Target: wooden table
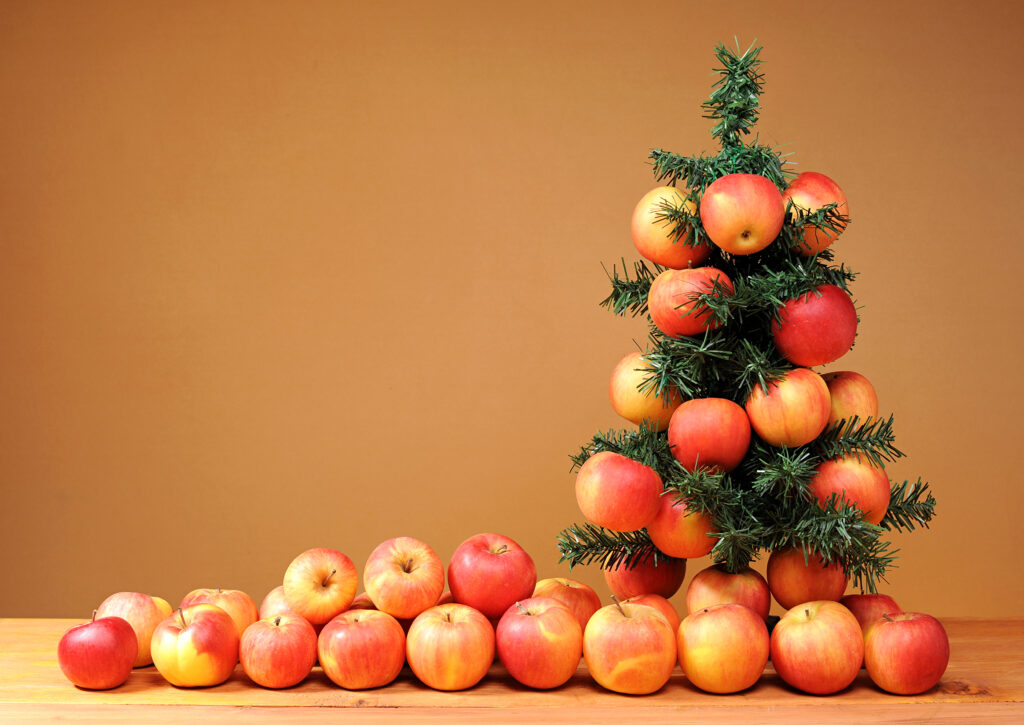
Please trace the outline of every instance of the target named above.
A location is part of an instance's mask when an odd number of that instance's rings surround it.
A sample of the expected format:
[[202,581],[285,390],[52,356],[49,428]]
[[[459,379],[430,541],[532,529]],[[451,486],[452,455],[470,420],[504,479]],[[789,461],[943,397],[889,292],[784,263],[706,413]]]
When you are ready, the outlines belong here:
[[0,722],[194,722],[310,722],[343,721],[500,723],[577,722],[814,722],[863,723],[882,719],[888,723],[929,722],[1024,723],[1024,619],[990,620],[950,619],[944,622],[951,640],[951,664],[938,688],[916,697],[891,696],[875,688],[863,671],[847,690],[829,697],[806,696],[787,687],[769,666],[758,685],[745,693],[723,696],[709,695],[692,688],[678,669],[664,689],[650,696],[625,696],[607,692],[592,682],[583,665],[567,685],[552,691],[534,691],[516,684],[498,664],[478,686],[458,693],[435,692],[418,683],[407,668],[390,687],[351,693],[334,686],[317,667],[301,685],[284,691],[267,690],[251,684],[239,667],[230,680],[219,687],[181,690],[166,683],[152,667],[136,670],[124,686],[105,692],[78,690],[65,679],[56,662],[57,642],[64,631],[79,620],[29,619],[0,619]]

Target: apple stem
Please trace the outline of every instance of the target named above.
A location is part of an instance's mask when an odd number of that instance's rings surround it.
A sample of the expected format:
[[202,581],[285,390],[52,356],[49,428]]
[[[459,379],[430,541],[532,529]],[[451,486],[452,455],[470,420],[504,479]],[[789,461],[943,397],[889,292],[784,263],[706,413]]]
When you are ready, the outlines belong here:
[[280,616],[276,616],[274,622],[274,626],[280,626],[281,617]]
[[414,560],[411,556],[405,563],[402,568],[404,572],[408,573],[412,571]]
[[532,616],[532,612],[530,612],[527,608],[523,607],[521,603],[517,601],[516,603],[515,603],[521,613],[527,615]]
[[889,613],[883,613],[882,618],[888,622],[890,622],[894,621],[890,615]]
[[330,574],[323,580],[322,585],[324,587],[326,587],[328,582],[332,576],[336,573],[336,569],[332,570]]
[[508,548],[507,544],[502,544],[499,548],[494,551],[493,553],[497,554],[501,554],[505,553],[508,549]]
[[628,615],[622,606],[618,598],[612,593],[611,598],[617,607],[620,612],[624,617],[628,617]]
[[218,587],[217,592],[218,595],[222,593],[222,588],[220,587]]
[[95,621],[97,612],[98,612],[98,609],[94,609],[92,612],[92,616],[90,620]]
[[183,611],[180,607],[177,611],[178,611],[179,617],[183,628],[187,626],[183,615]]
[[811,619],[809,609],[805,609],[805,615],[807,619]]

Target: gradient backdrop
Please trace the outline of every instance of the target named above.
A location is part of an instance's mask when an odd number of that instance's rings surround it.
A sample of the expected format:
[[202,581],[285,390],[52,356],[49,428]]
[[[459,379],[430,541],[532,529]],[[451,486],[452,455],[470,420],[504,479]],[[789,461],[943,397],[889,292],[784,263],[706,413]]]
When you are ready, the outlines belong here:
[[[533,553],[541,576],[567,575],[554,544],[557,531],[579,519],[567,457],[596,430],[620,425],[606,398],[609,370],[643,335],[642,323],[616,318],[596,306],[608,289],[601,265],[635,257],[627,228],[634,203],[654,184],[645,156],[652,146],[693,154],[713,147],[698,106],[709,90],[715,42],[763,43],[767,81],[760,137],[789,149],[799,168],[827,172],[845,188],[855,220],[837,248],[839,259],[862,274],[854,289],[863,316],[858,345],[833,368],[860,370],[873,380],[908,458],[889,468],[893,478],[926,478],[940,504],[933,528],[896,540],[903,554],[887,589],[906,608],[950,616],[1024,615],[1021,448],[1022,191],[1020,9],[1001,2],[727,3],[627,2],[1,2],[0,10],[0,616],[86,616],[109,592],[138,589],[177,601],[195,587],[243,588],[260,601],[296,553],[314,546],[335,546],[361,566],[376,544],[397,534],[423,538],[446,560],[462,540],[483,530],[509,534]],[[607,592],[596,571],[577,574]]]

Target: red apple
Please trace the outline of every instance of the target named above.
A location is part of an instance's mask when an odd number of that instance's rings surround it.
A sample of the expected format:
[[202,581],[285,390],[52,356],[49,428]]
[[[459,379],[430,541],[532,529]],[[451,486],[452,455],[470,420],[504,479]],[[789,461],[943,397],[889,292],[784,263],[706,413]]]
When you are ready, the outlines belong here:
[[717,532],[710,516],[702,511],[690,511],[685,501],[677,499],[677,494],[667,491],[660,499],[660,508],[658,514],[646,526],[653,544],[666,555],[682,559],[703,557],[711,551],[717,540],[713,534]]
[[246,675],[258,685],[275,689],[291,687],[305,679],[311,671],[317,659],[317,635],[312,625],[299,615],[292,613],[282,613],[269,618],[257,620],[245,630],[240,640],[239,658]]
[[822,285],[807,293],[785,302],[779,311],[779,320],[772,320],[771,329],[776,347],[785,358],[796,365],[810,367],[827,364],[841,358],[852,346],[856,337],[858,321],[856,309],[850,295],[836,285]]
[[495,650],[494,628],[485,616],[475,609],[463,604],[454,603],[435,606],[418,615],[409,629],[406,652],[407,660],[415,676],[432,689],[447,691],[461,690],[474,686],[485,676],[494,660]]
[[[814,212],[829,204],[837,203],[836,212],[849,217],[849,210],[846,197],[841,189],[832,179],[818,172],[803,172],[796,177],[783,194],[784,203],[788,206],[791,200],[793,207],[791,214],[794,218],[801,213],[805,214]],[[808,224],[804,226],[802,243],[796,247],[796,251],[803,256],[810,256],[820,252],[832,244],[845,228],[845,224],[836,231],[832,232],[819,228],[815,225]]]
[[636,605],[649,606],[660,612],[666,619],[674,633],[678,628],[681,620],[677,611],[670,601],[666,598],[657,594],[642,594],[625,600],[622,602]]
[[602,607],[598,594],[594,589],[584,583],[568,578],[557,577],[539,580],[534,588],[533,597],[550,597],[564,604],[574,615],[580,625],[582,632],[593,613]]
[[75,686],[88,689],[109,689],[120,686],[128,679],[139,651],[138,639],[131,624],[121,617],[111,616],[97,619],[94,611],[92,621],[71,627],[60,639],[57,654],[58,662],[63,673]]
[[796,368],[787,372],[783,378],[768,385],[768,393],[759,385],[755,386],[746,400],[745,408],[754,431],[766,442],[774,446],[794,447],[807,444],[819,436],[827,425],[830,412],[830,399],[827,386],[821,376],[807,368]]
[[439,598],[436,603],[436,605],[451,603],[455,603],[454,598],[450,590],[446,590]]
[[767,567],[767,580],[771,593],[783,608],[789,609],[808,601],[825,600],[839,601],[847,587],[848,579],[842,567],[837,563],[826,564],[819,554],[811,552],[807,556],[801,547],[791,547],[774,551],[770,555]]
[[247,628],[259,618],[258,608],[252,598],[247,594],[239,590],[203,588],[191,591],[183,599],[178,608],[184,609],[195,604],[214,604],[228,613],[234,623],[237,635],[240,639]]
[[260,605],[258,611],[258,619],[265,619],[273,616],[279,614],[293,613],[287,603],[283,585],[279,585],[273,589],[265,596]]
[[673,411],[683,400],[676,387],[669,387],[656,396],[650,388],[640,392],[639,388],[650,374],[650,366],[643,358],[641,352],[634,352],[623,357],[613,370],[609,386],[609,393],[612,406],[616,413],[637,425],[644,424],[654,430],[661,431],[667,428]]
[[370,554],[365,565],[363,579],[367,592],[377,609],[386,612],[399,619],[411,619],[429,607],[434,606],[444,589],[445,575],[443,563],[431,547],[422,541],[409,537],[396,537],[383,542]]
[[665,270],[653,280],[648,295],[648,308],[652,322],[667,336],[674,338],[699,334],[719,326],[712,317],[709,309],[697,299],[700,294],[732,295],[734,289],[730,278],[721,270],[711,267],[699,267],[689,269]]
[[818,465],[814,476],[809,485],[809,489],[822,507],[833,494],[860,509],[864,514],[864,520],[872,524],[878,524],[885,516],[890,501],[890,484],[885,470],[866,459],[855,454],[824,461]]
[[448,575],[449,586],[455,601],[472,607],[488,618],[497,619],[516,601],[529,598],[532,594],[537,581],[535,564],[529,554],[510,538],[493,533],[484,533],[470,537],[456,549],[449,564]]
[[785,206],[781,194],[775,184],[763,176],[748,174],[729,174],[718,179],[707,187],[700,201],[699,211],[702,224],[712,242],[728,253],[738,255],[748,255],[762,250],[774,241],[781,231],[785,216]]
[[661,478],[653,468],[614,452],[604,451],[593,455],[585,461],[578,472],[575,484],[576,500],[585,517],[597,525],[616,531],[633,531],[645,527],[657,514],[661,505],[661,495],[664,489]]
[[644,594],[653,593],[669,598],[677,592],[685,576],[686,560],[659,556],[656,564],[652,554],[640,558],[632,568],[623,563],[615,568],[604,570],[604,578],[609,589],[620,599],[627,599]]
[[324,673],[338,686],[351,690],[368,689],[387,685],[397,677],[405,663],[406,643],[405,633],[397,620],[387,613],[373,609],[353,609],[342,613],[331,620],[320,633],[317,650]]
[[526,686],[538,689],[548,689],[561,686],[575,674],[582,654],[583,632],[575,616],[564,604],[550,597],[533,597],[516,603],[505,612],[497,624],[495,638],[498,657],[513,678]]
[[643,196],[634,209],[631,225],[632,237],[635,247],[644,257],[664,267],[679,269],[698,265],[711,254],[711,247],[704,243],[694,246],[690,244],[690,234],[677,239],[674,233],[674,225],[663,219],[666,204],[676,208],[682,207],[692,216],[696,216],[697,210],[693,202],[685,199],[685,192],[673,187],[664,186],[653,189]]
[[107,597],[96,610],[96,618],[113,617],[120,617],[128,622],[136,634],[138,650],[133,667],[140,667],[152,664],[150,645],[153,631],[159,623],[173,612],[171,605],[164,599],[137,592],[118,592]]
[[857,416],[862,422],[869,418],[875,418],[878,414],[878,399],[874,388],[868,379],[860,373],[849,371],[828,372],[822,376],[829,390],[830,396],[830,407],[829,424],[835,423],[841,420],[847,420]]
[[691,614],[703,609],[722,604],[737,603],[752,609],[762,619],[768,619],[772,597],[767,583],[762,575],[748,566],[735,573],[729,573],[723,565],[713,565],[703,570],[693,577],[687,590],[686,599],[687,611]]
[[865,637],[864,662],[869,676],[876,685],[887,692],[902,695],[915,695],[926,691],[938,684],[949,662],[949,644],[947,634],[939,620],[929,615],[920,613],[897,613],[884,615],[867,629]]
[[154,631],[151,648],[154,664],[162,676],[173,685],[181,687],[201,687],[217,685],[227,680],[234,671],[239,655],[239,639],[233,619],[217,605],[203,603],[180,609],[162,621]]
[[822,695],[835,693],[849,686],[858,674],[864,654],[864,638],[859,624],[851,612],[836,601],[807,601],[787,611],[773,629],[770,642],[771,658],[776,671],[783,680],[791,686],[808,693]]
[[840,598],[839,602],[848,608],[857,619],[865,634],[870,626],[885,614],[898,614],[904,612],[891,596],[877,593],[875,594],[848,594]]
[[738,692],[749,688],[757,682],[763,672],[769,656],[769,636],[765,620],[748,607],[732,602],[698,610],[688,615],[679,626],[677,636],[678,656],[682,671],[693,685],[704,691],[721,694]]
[[339,613],[346,610],[353,600],[357,589],[358,574],[351,560],[341,552],[327,548],[315,548],[306,551],[296,557],[286,570],[283,584],[288,605],[294,612],[305,618],[313,625],[324,624]]
[[590,675],[601,686],[611,691],[627,694],[650,694],[660,689],[668,682],[676,662],[676,648],[675,635],[665,617],[651,606],[617,603],[599,609],[587,624],[583,640],[583,654]]
[[687,471],[694,471],[699,467],[722,472],[729,472],[735,469],[745,456],[751,439],[751,425],[746,411],[734,402],[724,398],[698,398],[683,402],[675,410],[670,419],[668,430],[668,440],[673,455]]

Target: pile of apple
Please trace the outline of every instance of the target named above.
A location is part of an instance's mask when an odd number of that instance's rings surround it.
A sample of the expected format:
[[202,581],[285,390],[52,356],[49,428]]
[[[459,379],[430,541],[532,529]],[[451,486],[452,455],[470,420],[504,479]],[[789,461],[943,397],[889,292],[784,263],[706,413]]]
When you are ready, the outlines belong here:
[[714,693],[736,692],[754,685],[764,670],[770,650],[777,672],[794,687],[821,695],[849,686],[864,661],[873,680],[889,692],[909,694],[932,688],[945,669],[949,646],[940,622],[924,614],[906,614],[886,595],[849,595],[841,601],[809,601],[792,608],[769,635],[765,622],[769,601],[768,583],[753,570],[734,575],[712,566],[694,577],[685,599],[690,613],[683,621],[666,597],[647,591],[603,607],[595,590],[570,578],[537,579],[534,561],[514,540],[495,534],[478,534],[461,543],[448,565],[448,593],[443,563],[429,545],[407,536],[384,541],[368,558],[362,575],[366,591],[356,597],[358,575],[349,557],[335,550],[320,547],[301,553],[286,569],[283,584],[268,593],[259,609],[245,592],[226,589],[197,589],[187,595],[175,612],[164,598],[124,591],[107,597],[88,622],[68,629],[58,645],[58,662],[71,683],[86,689],[109,689],[125,683],[133,668],[152,664],[169,683],[181,687],[217,686],[229,678],[239,663],[250,680],[266,688],[287,688],[303,682],[318,661],[327,677],[342,688],[356,690],[386,686],[407,666],[426,686],[445,691],[466,689],[482,681],[497,656],[513,678],[531,688],[548,689],[565,684],[576,672],[582,655],[592,679],[613,692],[647,695],[664,687],[678,661],[691,684]]

